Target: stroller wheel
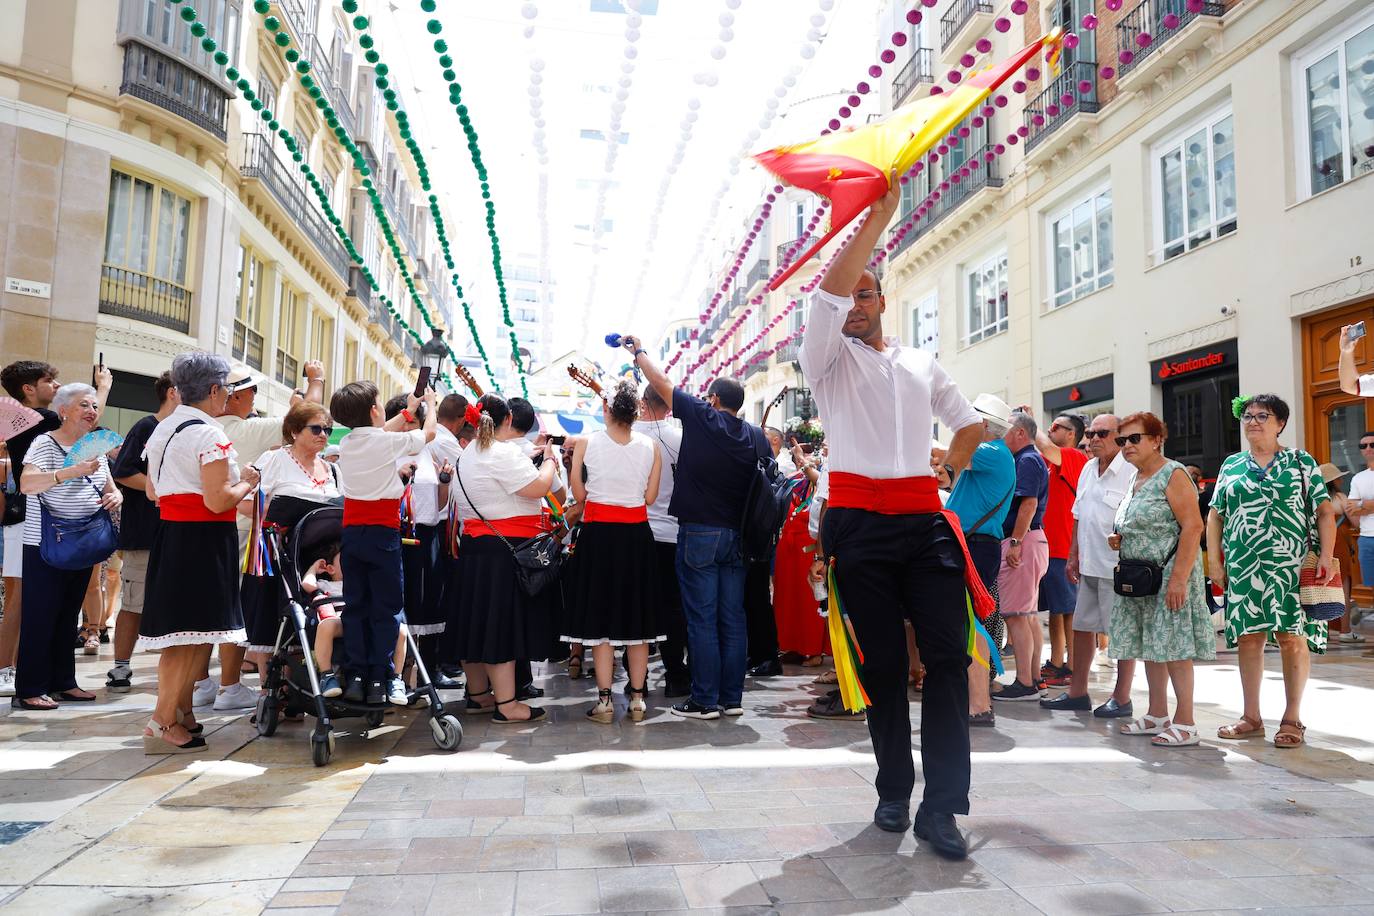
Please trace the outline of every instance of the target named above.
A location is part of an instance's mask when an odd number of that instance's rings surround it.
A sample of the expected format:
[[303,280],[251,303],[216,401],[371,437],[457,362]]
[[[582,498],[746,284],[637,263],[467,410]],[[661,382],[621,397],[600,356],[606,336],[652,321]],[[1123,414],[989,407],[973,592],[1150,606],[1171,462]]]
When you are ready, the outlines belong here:
[[270,737],[275,734],[280,720],[280,713],[278,699],[273,693],[264,693],[259,696],[257,703],[256,713],[254,718],[258,734],[263,737]]
[[328,764],[334,751],[334,736],[332,730],[326,730],[316,729],[311,735],[312,762],[318,767],[322,767]]
[[441,750],[448,751],[456,750],[461,743],[463,735],[462,727],[457,718],[451,715],[446,715],[429,720],[436,746]]
[[370,711],[365,714],[365,721],[369,728],[375,728],[379,727],[383,724],[385,712],[381,711]]

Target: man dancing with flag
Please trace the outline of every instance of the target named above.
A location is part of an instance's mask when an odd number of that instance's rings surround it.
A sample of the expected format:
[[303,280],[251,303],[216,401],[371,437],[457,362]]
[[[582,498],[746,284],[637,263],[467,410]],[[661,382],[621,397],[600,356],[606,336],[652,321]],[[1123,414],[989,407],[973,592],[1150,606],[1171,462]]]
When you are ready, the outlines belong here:
[[862,661],[862,686],[870,701],[867,720],[878,765],[875,824],[886,831],[903,832],[910,824],[910,797],[915,784],[903,619],[911,621],[926,674],[922,696],[921,747],[925,791],[916,815],[915,834],[947,858],[963,859],[968,851],[953,815],[969,813],[970,749],[967,719],[968,572],[972,570],[958,529],[942,513],[931,461],[933,418],[955,432],[944,463],[952,480],[966,465],[983,436],[981,419],[929,352],[903,346],[881,332],[885,303],[878,279],[865,265],[900,203],[900,187],[893,172],[887,193],[872,204],[865,222],[834,262],[811,301],[799,359],[828,430],[830,497],[820,539],[831,560],[841,602],[850,619]]

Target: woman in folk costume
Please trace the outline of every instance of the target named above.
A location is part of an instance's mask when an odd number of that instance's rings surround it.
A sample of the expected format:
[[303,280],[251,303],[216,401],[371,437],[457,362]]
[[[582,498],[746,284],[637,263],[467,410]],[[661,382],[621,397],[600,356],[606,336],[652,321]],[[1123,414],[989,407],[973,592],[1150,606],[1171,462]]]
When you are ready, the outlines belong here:
[[808,574],[816,557],[816,539],[811,533],[811,511],[817,485],[817,472],[810,465],[803,465],[803,476],[799,479],[777,547],[773,581],[773,602],[777,623],[779,648],[784,653],[795,652],[803,656],[807,665],[819,665],[828,650],[825,619],[817,613],[820,602]]
[[667,639],[659,617],[660,597],[653,534],[648,522],[647,506],[657,498],[661,457],[655,441],[631,428],[638,415],[639,403],[632,384],[622,381],[602,408],[607,428],[579,441],[574,449],[571,479],[575,497],[584,506],[581,530],[566,582],[568,595],[562,641],[592,646],[599,701],[586,715],[590,720],[608,725],[615,718],[611,699],[615,646],[624,646],[628,682],[626,688],[631,720],[640,721],[646,713],[648,643]]

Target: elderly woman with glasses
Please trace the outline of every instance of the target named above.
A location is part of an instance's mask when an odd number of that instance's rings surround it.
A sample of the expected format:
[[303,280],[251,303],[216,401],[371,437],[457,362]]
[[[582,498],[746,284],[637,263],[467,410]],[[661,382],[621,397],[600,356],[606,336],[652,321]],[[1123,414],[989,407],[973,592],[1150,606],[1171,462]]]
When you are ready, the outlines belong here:
[[1274,740],[1275,747],[1290,748],[1303,744],[1305,728],[1300,719],[1300,704],[1310,669],[1310,652],[1324,653],[1327,640],[1327,624],[1306,618],[1299,601],[1299,569],[1308,549],[1318,549],[1317,580],[1325,584],[1338,569],[1332,555],[1335,537],[1334,511],[1316,459],[1302,450],[1283,446],[1277,441],[1289,418],[1289,406],[1275,394],[1263,394],[1237,400],[1235,412],[1249,449],[1228,457],[1219,471],[1207,524],[1208,555],[1212,579],[1226,587],[1226,637],[1228,645],[1237,647],[1245,707],[1239,721],[1218,729],[1218,736],[1229,740],[1265,736],[1259,705],[1265,641],[1278,642],[1287,704]]
[[206,663],[213,646],[223,643],[242,644],[246,639],[239,597],[239,558],[235,507],[255,489],[259,475],[251,465],[240,469],[233,445],[217,418],[225,412],[229,363],[223,356],[194,350],[174,358],[170,377],[183,402],[157,425],[147,441],[147,497],[157,504],[161,520],[149,556],[144,608],[138,649],[160,649],[157,704],[142,737],[146,754],[165,754],[201,751],[207,746],[191,713],[195,675]]
[[[333,429],[333,420],[323,405],[308,400],[294,405],[281,422],[282,446],[262,453],[254,463],[261,475],[260,490],[269,500],[267,521],[289,528],[308,512],[325,505],[338,504],[341,496],[338,467],[322,457]],[[243,578],[241,597],[248,639],[248,652],[261,672],[265,672],[265,656],[273,651],[279,624],[279,611],[285,597],[279,577],[247,574]],[[240,505],[240,512],[251,515],[253,503],[249,500]]]
[[60,519],[77,519],[117,508],[123,499],[113,481],[105,454],[73,463],[68,454],[77,441],[94,429],[100,414],[100,400],[95,388],[78,382],[60,387],[50,405],[61,420],[61,426],[36,437],[25,455],[20,489],[28,498],[23,534],[24,610],[21,620],[13,707],[28,710],[51,710],[61,702],[95,701],[96,695],[77,687],[72,642],[87,586],[92,577],[91,566],[69,571],[49,564],[43,557],[43,539],[50,536],[41,520],[43,511]]

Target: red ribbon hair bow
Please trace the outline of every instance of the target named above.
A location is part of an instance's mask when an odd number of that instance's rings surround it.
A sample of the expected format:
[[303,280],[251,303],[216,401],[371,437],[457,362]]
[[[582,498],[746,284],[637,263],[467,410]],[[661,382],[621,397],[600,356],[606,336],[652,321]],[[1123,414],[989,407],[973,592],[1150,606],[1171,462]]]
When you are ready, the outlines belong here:
[[465,422],[475,427],[480,425],[481,417],[481,413],[473,404],[468,404],[465,410]]

